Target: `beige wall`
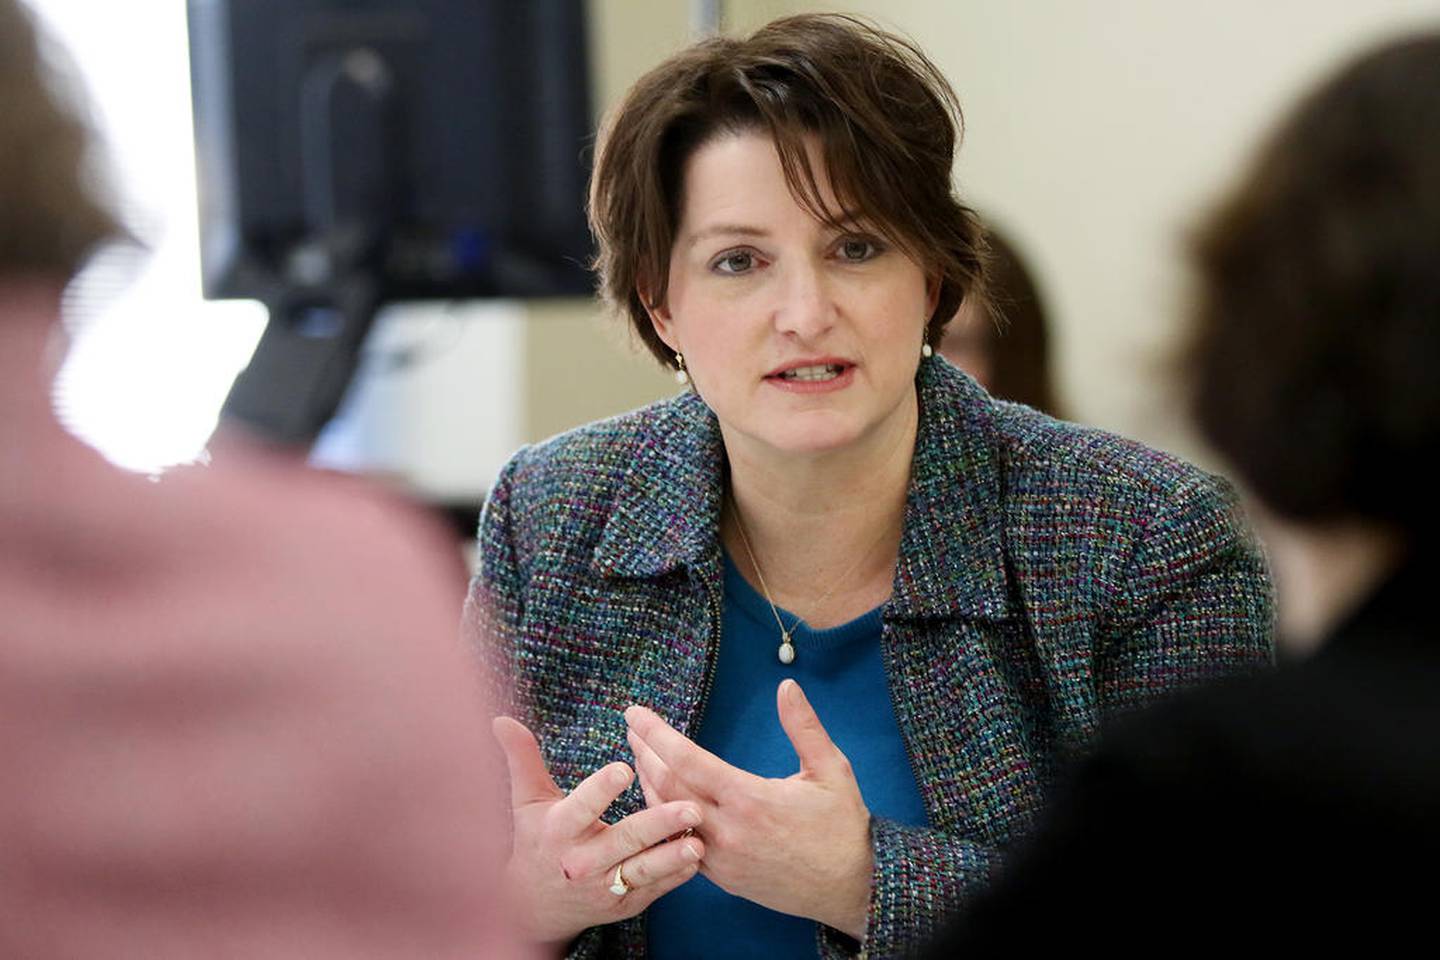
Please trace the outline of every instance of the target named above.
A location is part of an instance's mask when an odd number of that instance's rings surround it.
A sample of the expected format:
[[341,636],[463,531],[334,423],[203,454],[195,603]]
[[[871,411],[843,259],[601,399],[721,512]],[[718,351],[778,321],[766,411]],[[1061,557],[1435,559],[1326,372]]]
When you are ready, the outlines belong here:
[[[1414,25],[1440,26],[1440,2],[1422,0],[1213,0],[1204,4],[1166,0],[970,0],[966,2],[887,1],[824,4],[870,15],[919,39],[957,88],[966,115],[968,135],[957,166],[957,184],[975,205],[1014,235],[1039,270],[1058,329],[1060,391],[1072,416],[1192,454],[1167,366],[1181,327],[1185,297],[1183,238],[1199,213],[1239,171],[1261,133],[1300,91],[1368,44]],[[817,9],[823,5],[791,2],[786,10]]]
[[[1074,416],[1180,451],[1195,452],[1176,410],[1164,361],[1176,338],[1184,305],[1183,236],[1197,213],[1237,171],[1267,123],[1299,90],[1362,46],[1408,26],[1440,24],[1438,0],[1309,0],[1180,2],[1176,0],[892,0],[819,4],[778,0],[729,0],[724,9],[731,29],[748,29],[775,15],[811,9],[841,9],[870,15],[917,38],[955,84],[966,113],[967,137],[956,172],[961,192],[1015,237],[1038,269],[1056,321],[1061,393]],[[663,395],[674,387],[591,309],[541,307],[528,333],[527,436],[535,437]],[[607,107],[633,78],[688,38],[690,4],[594,0],[596,59]]]

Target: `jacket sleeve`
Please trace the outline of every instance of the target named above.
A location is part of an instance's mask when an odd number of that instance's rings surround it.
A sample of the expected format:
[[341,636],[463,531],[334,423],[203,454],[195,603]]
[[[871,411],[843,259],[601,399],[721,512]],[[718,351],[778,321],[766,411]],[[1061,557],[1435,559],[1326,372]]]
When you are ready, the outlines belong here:
[[[503,468],[483,507],[479,526],[477,568],[467,596],[464,620],[466,639],[476,651],[487,688],[488,702],[495,705],[496,713],[513,716],[530,726],[531,719],[522,687],[527,680],[515,666],[516,635],[524,615],[524,576],[515,540],[513,492],[523,459],[523,450]],[[566,960],[589,960],[603,953],[604,928],[596,927],[582,932],[570,945]]]
[[[1144,520],[1106,614],[1098,619],[1094,649],[1094,711],[1101,722],[1207,680],[1264,668],[1272,662],[1272,594],[1263,556],[1237,509],[1227,484],[1200,474],[1167,497],[1160,498]],[[864,948],[836,930],[820,928],[822,957],[903,957],[917,954],[953,912],[983,889],[1002,858],[1000,850],[933,828],[916,828],[877,818],[872,823],[873,876]]]
[[820,925],[819,943],[821,956],[827,960],[860,956],[873,959],[916,956],[963,899],[983,886],[998,860],[998,851],[993,847],[957,838],[943,830],[906,825],[876,816],[871,825],[873,867],[867,928],[863,946],[836,929]]
[[477,655],[486,684],[489,700],[497,714],[515,715],[519,705],[514,684],[518,679],[511,664],[515,648],[515,634],[523,617],[524,606],[522,582],[513,535],[511,515],[514,475],[520,462],[518,453],[502,470],[488,496],[481,514],[477,545],[477,566],[468,591],[463,619],[465,638]]
[[1273,596],[1264,556],[1240,514],[1228,483],[1200,474],[1151,512],[1120,582],[1117,602],[1096,643],[1096,688],[1102,723],[1185,689],[1225,676],[1259,671],[1273,663]]

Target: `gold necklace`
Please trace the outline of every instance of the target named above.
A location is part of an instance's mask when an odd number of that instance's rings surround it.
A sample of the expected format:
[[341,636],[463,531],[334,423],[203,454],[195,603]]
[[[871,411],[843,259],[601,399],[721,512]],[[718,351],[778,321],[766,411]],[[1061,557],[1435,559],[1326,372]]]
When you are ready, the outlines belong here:
[[[781,643],[777,651],[778,660],[783,664],[788,665],[794,662],[796,655],[793,639],[793,631],[803,619],[798,616],[788,629],[780,616],[750,543],[737,505],[732,494],[730,498],[737,528],[747,555],[756,573],[766,600],[771,610],[781,634]],[[870,550],[862,553],[815,603],[816,608],[822,605],[835,591],[860,565]],[[878,543],[882,541],[888,531],[884,531]]]

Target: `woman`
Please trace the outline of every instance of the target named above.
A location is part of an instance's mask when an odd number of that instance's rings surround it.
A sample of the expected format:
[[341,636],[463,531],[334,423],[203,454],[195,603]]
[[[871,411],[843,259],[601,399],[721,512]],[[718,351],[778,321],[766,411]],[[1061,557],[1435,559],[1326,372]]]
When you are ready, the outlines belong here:
[[[1434,624],[1435,563],[1427,548],[1440,523],[1433,467],[1440,444],[1440,151],[1440,33],[1388,43],[1358,59],[1304,100],[1277,130],[1244,179],[1207,219],[1194,250],[1200,289],[1189,355],[1198,423],[1261,499],[1281,593],[1282,670],[1174,701],[1116,732],[1078,771],[1029,851],[934,955],[943,957],[1048,946],[1077,925],[1102,929],[1110,917],[1131,942],[1172,942],[1180,931],[1193,952],[1229,952],[1235,943],[1283,946],[1286,955],[1357,942],[1368,955],[1395,955],[1432,936],[1435,884],[1427,872],[1440,852],[1440,648]],[[1025,925],[1037,913],[1049,919],[1047,930]]]
[[514,716],[495,723],[511,765],[516,837],[509,878],[519,913],[537,939],[584,956],[684,956],[907,951],[988,874],[1000,849],[1030,823],[1057,758],[1088,743],[1103,718],[1195,681],[1268,662],[1268,585],[1219,482],[1167,457],[991,399],[931,351],[948,317],[981,286],[983,241],[974,216],[950,192],[956,129],[953,93],[933,66],[910,44],[843,16],[802,16],[774,22],[746,39],[708,39],[642,77],[602,133],[590,203],[604,288],[654,354],[694,387],[676,398],[521,451],[500,475],[483,516],[471,624],[511,692]]

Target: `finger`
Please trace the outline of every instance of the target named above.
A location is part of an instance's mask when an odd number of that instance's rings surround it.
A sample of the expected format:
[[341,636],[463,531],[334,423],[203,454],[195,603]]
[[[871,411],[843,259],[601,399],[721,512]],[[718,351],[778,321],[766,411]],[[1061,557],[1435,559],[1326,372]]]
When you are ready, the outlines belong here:
[[[654,881],[638,885],[630,881],[631,865],[627,863],[624,869],[627,882],[633,887],[624,897],[612,898],[616,901],[617,919],[631,917],[640,913],[661,897],[693,878],[698,871],[699,861],[662,875]],[[675,845],[667,843],[666,847]]]
[[826,776],[848,766],[848,761],[832,740],[797,682],[788,678],[781,682],[777,690],[777,710],[780,722],[800,762],[801,772]]
[[540,751],[538,742],[529,729],[513,718],[502,716],[493,719],[492,732],[504,754],[509,774],[512,807],[519,808],[535,802],[559,799],[563,794],[550,775]]
[[635,813],[606,828],[599,836],[572,847],[561,857],[561,864],[567,878],[578,879],[613,869],[614,865],[643,852],[672,836],[699,825],[702,819],[701,812],[695,804],[686,802],[668,804]]
[[[721,798],[746,785],[745,781],[756,779],[751,775],[732,766],[700,747],[671,727],[653,711],[641,706],[632,706],[624,712],[630,728],[644,744],[650,747],[667,769],[685,784],[710,798]],[[664,793],[666,784],[657,782],[656,786]],[[652,780],[656,772],[651,770]]]
[[[677,876],[692,872],[702,860],[704,853],[704,843],[699,837],[693,836],[674,842],[653,847],[623,860],[623,876],[634,893]],[[609,870],[613,876],[613,865]]]
[[[649,775],[649,770],[642,758],[642,750],[647,757],[653,757],[653,752],[638,739],[632,732],[627,730],[627,739],[635,756],[635,762],[634,766],[647,807],[656,807],[665,802]],[[656,758],[649,763],[658,763],[658,758]]]
[[659,803],[677,800],[701,801],[703,796],[676,777],[649,745],[631,730],[627,734],[635,757],[637,775],[641,776],[642,790],[647,783]]
[[560,837],[569,838],[577,837],[598,823],[608,808],[630,784],[634,774],[628,765],[617,761],[602,768],[585,779],[567,796],[554,805],[547,815],[550,824]]

